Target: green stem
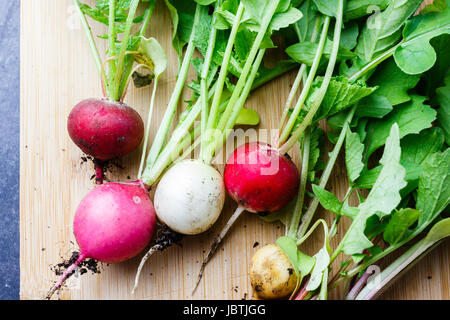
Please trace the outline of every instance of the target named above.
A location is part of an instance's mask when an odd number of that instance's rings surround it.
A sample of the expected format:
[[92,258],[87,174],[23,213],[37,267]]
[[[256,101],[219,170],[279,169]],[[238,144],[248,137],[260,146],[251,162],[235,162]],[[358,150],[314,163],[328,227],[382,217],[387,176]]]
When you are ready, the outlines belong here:
[[197,4],[194,20],[194,25],[182,64],[175,87],[163,118],[155,138],[147,160],[147,167],[153,165],[161,151],[174,117],[176,110],[188,73],[190,65],[195,49],[194,41],[200,18],[201,10],[204,10],[203,6]]
[[254,82],[252,88],[252,90],[259,87],[273,79],[290,71],[294,69],[297,65],[297,64],[293,62],[283,61],[280,64],[259,76]]
[[[156,182],[160,174],[170,165],[171,161],[171,157],[164,156],[159,156],[156,162],[149,166],[148,163],[143,175],[143,180],[145,184],[151,186],[155,182]],[[296,64],[287,64],[287,65],[273,70],[257,80],[252,83],[251,90],[256,89],[265,84],[269,82],[275,78],[291,70]],[[164,148],[161,154],[177,154],[178,150],[180,149],[179,142],[177,143],[174,138],[175,131],[180,127],[177,127],[174,132],[168,144]],[[189,113],[194,115],[188,119],[195,119],[190,122],[182,122],[186,124],[185,128],[191,126],[198,116],[201,110],[200,102],[198,101],[194,106]],[[214,84],[210,90],[209,97],[212,98],[215,88],[216,84]],[[183,149],[184,147],[180,148]]]
[[279,144],[281,144],[287,140],[295,124],[297,118],[307,98],[318,69],[320,63],[327,38],[328,30],[330,23],[330,17],[326,17],[323,24],[322,31],[318,46],[315,57],[308,76],[306,83],[304,83],[303,89],[298,101],[290,117],[286,126],[280,136]]
[[[347,117],[337,143],[333,150],[324,172],[322,175],[320,183],[320,187],[325,188],[328,182],[332,169],[333,169],[341,149],[351,122],[352,122],[357,107],[355,104],[351,109]],[[395,51],[395,48],[399,45],[397,45],[384,53],[369,63],[360,70],[348,78],[351,83],[356,81],[370,70],[374,68],[387,59],[392,56]],[[317,209],[319,202],[318,198],[316,196],[312,201],[299,230],[299,235],[304,234],[314,214]]]
[[157,160],[152,167],[148,167],[144,172],[142,180],[147,186],[152,186],[156,182],[158,178],[169,164],[177,157],[176,151],[179,144],[186,135],[190,128],[194,122],[198,117],[201,111],[201,105],[198,101],[193,107],[191,111],[181,125],[176,128],[173,133],[169,141],[166,146],[159,155]]
[[[339,223],[342,216],[341,214],[338,214],[335,219],[331,228],[330,229],[330,237],[334,237],[335,236],[337,231],[337,227]],[[350,186],[347,191],[345,196],[342,202],[345,203],[352,194],[354,190],[352,186]]]
[[156,0],[152,0],[149,2],[149,6],[146,10],[144,14],[144,18],[139,34],[141,36],[145,36],[145,33],[148,27],[153,10],[155,6]]
[[398,47],[402,45],[403,41],[402,41],[373,60],[367,64],[360,70],[354,74],[349,78],[349,81],[353,82],[360,78],[366,74],[371,70],[376,67],[381,63],[391,57],[395,52]]
[[[221,116],[219,123],[217,127],[220,133],[216,139],[216,135],[212,135],[213,140],[209,146],[206,155],[203,159],[208,164],[212,159],[219,144],[223,142],[230,133],[231,129],[234,127],[236,119],[246,100],[251,90],[252,84],[255,78],[263,57],[265,50],[260,50],[261,45],[274,15],[279,4],[280,0],[270,2],[269,7],[265,10],[265,14],[262,20],[259,31],[252,46],[241,74],[228,104],[224,112]],[[247,81],[250,75],[251,80]],[[253,74],[249,74],[253,71]]]
[[159,76],[155,78],[152,95],[149,113],[147,123],[143,148],[140,165],[138,173],[138,179],[141,180],[145,162],[145,157],[148,145],[149,137],[150,130],[151,126],[153,111],[154,107],[157,88],[158,84]]
[[[334,167],[347,133],[347,131],[352,120],[356,110],[356,106],[354,106],[348,115],[343,128],[341,132],[335,147],[330,155],[330,157],[326,167],[322,175],[319,185],[322,188],[326,188],[329,178]],[[317,197],[314,197],[307,211],[304,216],[303,220],[298,232],[299,237],[303,236],[307,230],[318,207],[319,201]]]
[[299,191],[295,208],[294,213],[292,217],[288,234],[289,237],[295,238],[296,236],[300,221],[303,210],[304,199],[305,197],[308,178],[309,165],[310,151],[310,145],[311,139],[310,130],[306,130],[303,145],[302,161],[301,174],[301,178]]
[[[306,128],[310,126],[316,113],[321,105],[326,93],[334,71],[337,59],[339,48],[342,28],[343,20],[344,0],[339,0],[339,5],[338,9],[337,18],[333,40],[333,46],[332,51],[326,72],[320,89],[318,95],[301,124],[294,132],[287,142],[280,148],[280,152],[283,154],[288,152],[294,145],[298,140],[304,132]],[[281,140],[283,142],[283,136]]]
[[302,64],[292,86],[292,88],[289,94],[288,98],[284,107],[283,110],[280,122],[279,127],[282,130],[286,121],[288,114],[296,95],[299,88],[303,79],[303,76],[306,70],[306,65]]
[[223,127],[220,123],[218,129],[213,132],[215,135],[211,136],[213,142],[208,145],[206,156],[203,160],[205,163],[209,163],[213,160],[214,155],[226,141],[236,123],[237,118],[243,107],[249,95],[252,88],[253,83],[265,53],[265,49],[261,49],[255,61],[253,68],[248,80],[245,85],[244,90],[241,95],[238,101],[232,105],[233,109],[231,115],[227,116],[227,111],[230,112],[230,105],[231,97],[227,104],[223,113],[222,114],[221,120],[226,117],[229,121]]
[[[244,8],[243,2],[240,2],[235,18],[229,38],[225,52],[219,75],[217,82],[217,88],[215,92],[211,106],[210,112],[206,129],[208,131],[212,131],[216,126],[218,110],[220,105],[222,95],[226,78],[228,74],[228,67],[231,57],[232,52],[237,34],[239,29],[242,16],[243,16]],[[209,142],[205,141],[201,144],[204,146]],[[207,135],[205,133],[204,137],[207,139]]]
[[121,43],[121,47],[116,68],[116,72],[113,80],[112,93],[114,93],[110,97],[112,100],[117,101],[121,98],[122,94],[120,91],[120,86],[122,78],[123,70],[123,66],[125,58],[125,54],[127,50],[128,42],[133,22],[137,9],[140,0],[132,0],[128,14],[125,26],[124,35]]
[[76,8],[80,18],[82,26],[86,36],[93,56],[97,69],[99,73],[100,77],[105,78],[103,71],[100,55],[94,40],[91,29],[84,14],[81,9],[79,0],[73,0],[73,2]]
[[[116,0],[110,0],[109,3],[109,23],[108,38],[109,42],[108,51],[108,58],[114,57],[116,55],[115,48],[116,39],[115,24],[116,14],[115,16],[116,10]],[[109,72],[109,77],[110,77],[116,73],[116,63],[115,59],[110,59],[109,64],[108,62],[109,67],[108,74]],[[107,84],[107,90],[109,94],[110,86],[109,81]]]
[[[201,91],[200,98],[202,105],[201,128],[201,133],[202,137],[201,139],[200,158],[202,158],[202,154],[204,150],[205,141],[203,137],[205,136],[208,129],[208,125],[209,111],[208,106],[209,102],[208,95],[208,75],[213,55],[216,42],[217,30],[214,25],[215,19],[215,14],[212,22],[212,26],[208,43],[208,48],[206,53],[202,71],[200,83]],[[218,1],[215,8],[217,9],[219,5],[219,1]]]
[[[291,89],[282,114],[279,127],[281,131],[284,126],[287,116],[294,100],[297,92],[301,84],[304,74],[306,70],[306,64],[301,64],[299,71]],[[316,18],[316,21],[311,38],[311,42],[316,42],[319,32],[322,19],[320,16]],[[298,23],[294,24],[299,39],[301,38],[299,34],[298,27]]]

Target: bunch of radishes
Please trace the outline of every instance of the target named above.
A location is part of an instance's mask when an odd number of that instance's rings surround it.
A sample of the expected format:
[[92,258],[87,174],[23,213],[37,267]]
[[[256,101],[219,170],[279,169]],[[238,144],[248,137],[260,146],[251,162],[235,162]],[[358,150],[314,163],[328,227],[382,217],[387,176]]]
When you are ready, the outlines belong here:
[[[101,100],[89,99],[77,105],[70,115],[68,127],[71,137],[83,151],[102,161],[124,155],[137,147],[144,136],[142,121],[137,113],[122,102],[127,87],[133,73],[142,67],[151,69],[155,80],[148,124],[146,130],[143,155],[137,181],[130,183],[110,183],[99,185],[82,200],[75,215],[73,232],[81,251],[78,260],[70,266],[49,292],[48,299],[58,289],[84,259],[92,258],[101,262],[118,263],[134,257],[149,244],[155,231],[156,216],[173,231],[186,235],[198,234],[210,228],[217,219],[222,210],[225,198],[225,185],[221,174],[211,166],[212,159],[233,127],[238,123],[245,124],[241,116],[246,111],[243,107],[251,90],[292,68],[286,64],[271,70],[260,68],[270,36],[275,31],[297,21],[301,16],[301,12],[292,7],[289,1],[270,1],[262,11],[245,1],[236,2],[236,9],[221,1],[196,1],[190,28],[191,32],[178,74],[177,81],[165,114],[148,155],[147,150],[149,126],[154,103],[157,82],[167,63],[164,52],[154,39],[145,39],[143,35],[148,24],[155,1],[151,1],[142,19],[134,18],[140,0],[132,0],[127,8],[119,8],[123,2],[111,0],[106,7],[104,1],[97,1],[97,11],[108,16],[108,38],[110,43],[106,60],[102,63],[85,16],[92,12],[78,1],[74,0],[79,12],[101,76],[105,97]],[[204,59],[200,79],[200,90],[194,90],[193,102],[183,114],[170,136],[169,131],[174,123],[174,116],[185,84],[195,49],[203,53]],[[290,190],[298,186],[298,171],[286,156],[281,156],[269,147],[258,147],[251,150],[241,148],[236,152],[249,155],[258,161],[257,168],[266,166],[271,157],[281,157],[284,166],[278,179],[290,178]],[[236,60],[234,49],[236,36],[243,28],[248,28],[255,37],[251,48],[240,62]],[[191,150],[191,139],[201,139],[202,159],[181,161],[164,173],[178,158],[183,159],[186,149]],[[218,23],[216,16],[208,11],[211,4],[217,9],[226,10],[235,15],[233,21]],[[210,30],[208,47],[204,53],[198,43],[201,25],[206,22]],[[275,210],[284,204],[275,204],[271,201],[255,203],[254,211]],[[134,36],[130,36],[132,23],[137,20],[144,20],[140,32]],[[221,52],[216,40],[218,34],[227,37],[225,53]],[[155,196],[155,209],[147,192],[160,180]],[[127,19],[119,26],[117,10],[127,11]],[[296,194],[293,190],[283,198],[286,203]],[[238,77],[237,83],[231,87],[230,73]],[[193,123],[201,115],[202,120],[201,129]],[[244,190],[239,193],[244,198],[253,191]],[[123,34],[122,41],[118,41],[116,36],[119,29]],[[287,13],[290,18],[285,21],[278,19]],[[173,7],[169,1],[169,10],[186,9]],[[233,181],[232,175],[228,175],[225,181]],[[102,176],[98,176],[98,183],[102,184]],[[271,185],[270,176],[265,185]],[[139,270],[148,257],[146,254]],[[248,123],[255,123],[254,117]],[[154,246],[149,253],[154,252]]]

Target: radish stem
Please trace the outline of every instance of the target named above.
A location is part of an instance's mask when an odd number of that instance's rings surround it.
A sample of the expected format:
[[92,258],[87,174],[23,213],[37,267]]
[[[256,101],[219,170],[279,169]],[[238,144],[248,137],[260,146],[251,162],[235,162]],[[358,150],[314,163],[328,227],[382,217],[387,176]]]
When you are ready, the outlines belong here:
[[92,54],[97,68],[100,75],[103,79],[105,79],[105,75],[102,71],[102,64],[99,52],[95,43],[90,26],[87,22],[86,18],[80,7],[80,2],[77,0],[73,0],[73,2],[75,6],[80,17],[81,24],[86,35]]
[[308,179],[309,163],[310,149],[310,145],[311,137],[310,130],[307,130],[305,134],[303,145],[301,177],[300,186],[296,204],[294,211],[294,215],[292,217],[289,229],[287,235],[293,238],[295,238],[300,221],[303,209],[304,200],[306,192],[306,187]]
[[363,275],[360,278],[349,292],[345,298],[345,300],[355,300],[356,296],[360,293],[363,288],[367,283],[368,280],[372,274],[371,272],[365,271]]
[[[320,88],[318,95],[301,124],[294,132],[287,142],[280,148],[280,153],[285,153],[292,148],[304,132],[307,127],[311,124],[316,113],[321,105],[326,93],[332,77],[335,67],[339,50],[343,20],[343,13],[344,1],[340,0],[338,10],[333,40],[333,46],[330,58],[327,69]],[[289,130],[291,131],[292,125],[288,125]],[[284,141],[285,137],[281,136],[281,141]],[[325,19],[328,20],[328,24],[330,19]],[[295,118],[290,120],[295,120],[296,116]]]
[[[228,66],[230,61],[233,48],[237,33],[239,29],[242,16],[244,11],[244,7],[243,2],[240,2],[235,18],[233,25],[228,41],[224,56],[220,73],[217,82],[217,87],[213,99],[211,106],[210,112],[206,129],[209,131],[214,129],[216,125],[218,111],[221,99],[226,78],[228,71]],[[205,137],[208,135],[204,135]]]
[[279,144],[284,143],[288,138],[299,114],[309,94],[310,89],[315,78],[317,70],[319,66],[327,38],[328,30],[330,23],[330,17],[326,17],[323,24],[322,31],[315,57],[308,76],[306,83],[303,84],[303,89],[298,101],[290,117],[286,126],[280,136]]
[[160,126],[156,135],[147,160],[147,167],[153,166],[162,149],[172,122],[187,76],[192,58],[195,48],[194,40],[196,35],[196,27],[199,23],[201,11],[205,9],[203,6],[197,4],[194,20],[193,29],[191,33],[190,38],[176,84]]
[[[116,5],[116,1],[114,0],[110,0],[109,3],[109,24],[108,37],[109,41],[108,54],[107,53],[108,58],[112,57],[116,55],[115,50],[116,41],[115,22]],[[116,61],[112,58],[109,63],[109,71],[111,75],[115,74],[116,72]],[[110,84],[108,84],[108,87],[110,87]]]
[[114,78],[112,79],[113,85],[112,90],[113,90],[112,94],[111,99],[116,101],[119,100],[122,95],[120,91],[120,84],[122,79],[123,71],[123,65],[128,44],[128,40],[130,35],[131,29],[135,15],[139,2],[139,0],[132,0],[130,7],[128,16],[126,22],[124,34],[122,41],[118,59],[116,67],[116,72]]
[[145,155],[147,150],[151,125],[153,112],[155,101],[156,93],[158,84],[159,76],[155,78],[152,95],[150,107],[149,114],[146,127],[145,138],[143,146],[143,153],[142,153],[138,176],[138,179],[141,180],[145,162]]
[[[291,107],[294,100],[296,94],[301,84],[304,75],[306,70],[306,64],[301,64],[299,71],[291,89],[282,114],[279,126],[280,130],[282,130],[285,124],[288,113]],[[311,42],[316,42],[317,36],[319,32],[320,26],[322,21],[321,17],[318,17],[314,26],[314,29],[311,38]],[[298,27],[295,23],[296,30],[297,32]]]
[[[215,16],[213,16],[212,26],[208,43],[208,48],[206,53],[202,71],[200,83],[201,89],[201,93],[200,100],[202,105],[201,128],[201,152],[203,151],[204,139],[203,137],[205,136],[208,129],[208,124],[209,110],[208,106],[209,102],[208,93],[208,75],[214,51],[216,41],[217,31],[214,25],[215,21]],[[215,10],[218,8],[219,2],[216,2]],[[222,71],[219,75],[220,78]],[[216,91],[217,94],[217,88]],[[202,157],[202,155],[199,156]]]

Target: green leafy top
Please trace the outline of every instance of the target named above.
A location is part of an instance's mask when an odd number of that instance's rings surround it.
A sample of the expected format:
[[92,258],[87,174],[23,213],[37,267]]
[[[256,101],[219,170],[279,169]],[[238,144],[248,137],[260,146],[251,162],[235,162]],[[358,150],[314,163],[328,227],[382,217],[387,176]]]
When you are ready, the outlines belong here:
[[[123,99],[132,76],[137,79],[139,86],[148,84],[153,75],[145,75],[135,74],[137,68],[133,70],[134,64],[137,61],[140,67],[153,71],[154,64],[149,56],[145,56],[145,50],[140,48],[141,38],[145,34],[156,0],[96,0],[95,5],[92,7],[77,0],[73,0],[79,10],[83,24],[101,76],[105,95],[112,100],[118,101]],[[107,56],[106,61],[102,63],[85,16],[87,16],[99,22],[108,26],[108,33],[99,36],[100,38],[108,40]],[[147,8],[141,16],[136,16],[137,9],[140,2],[148,3]],[[137,33],[132,34],[131,29],[134,24],[142,26]],[[119,35],[123,37],[119,41]]]

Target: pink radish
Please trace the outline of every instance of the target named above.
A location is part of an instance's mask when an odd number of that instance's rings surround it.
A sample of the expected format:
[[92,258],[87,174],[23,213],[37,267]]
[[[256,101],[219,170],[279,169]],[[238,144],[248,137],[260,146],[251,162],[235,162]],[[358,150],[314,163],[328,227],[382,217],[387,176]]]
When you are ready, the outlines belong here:
[[77,209],[73,225],[75,238],[80,248],[80,254],[76,262],[68,268],[48,293],[47,298],[50,299],[54,292],[60,288],[64,282],[85,259],[90,258],[107,263],[119,263],[134,257],[144,249],[150,241],[155,230],[156,220],[155,210],[146,190],[138,183],[108,183],[97,187],[82,200]]

